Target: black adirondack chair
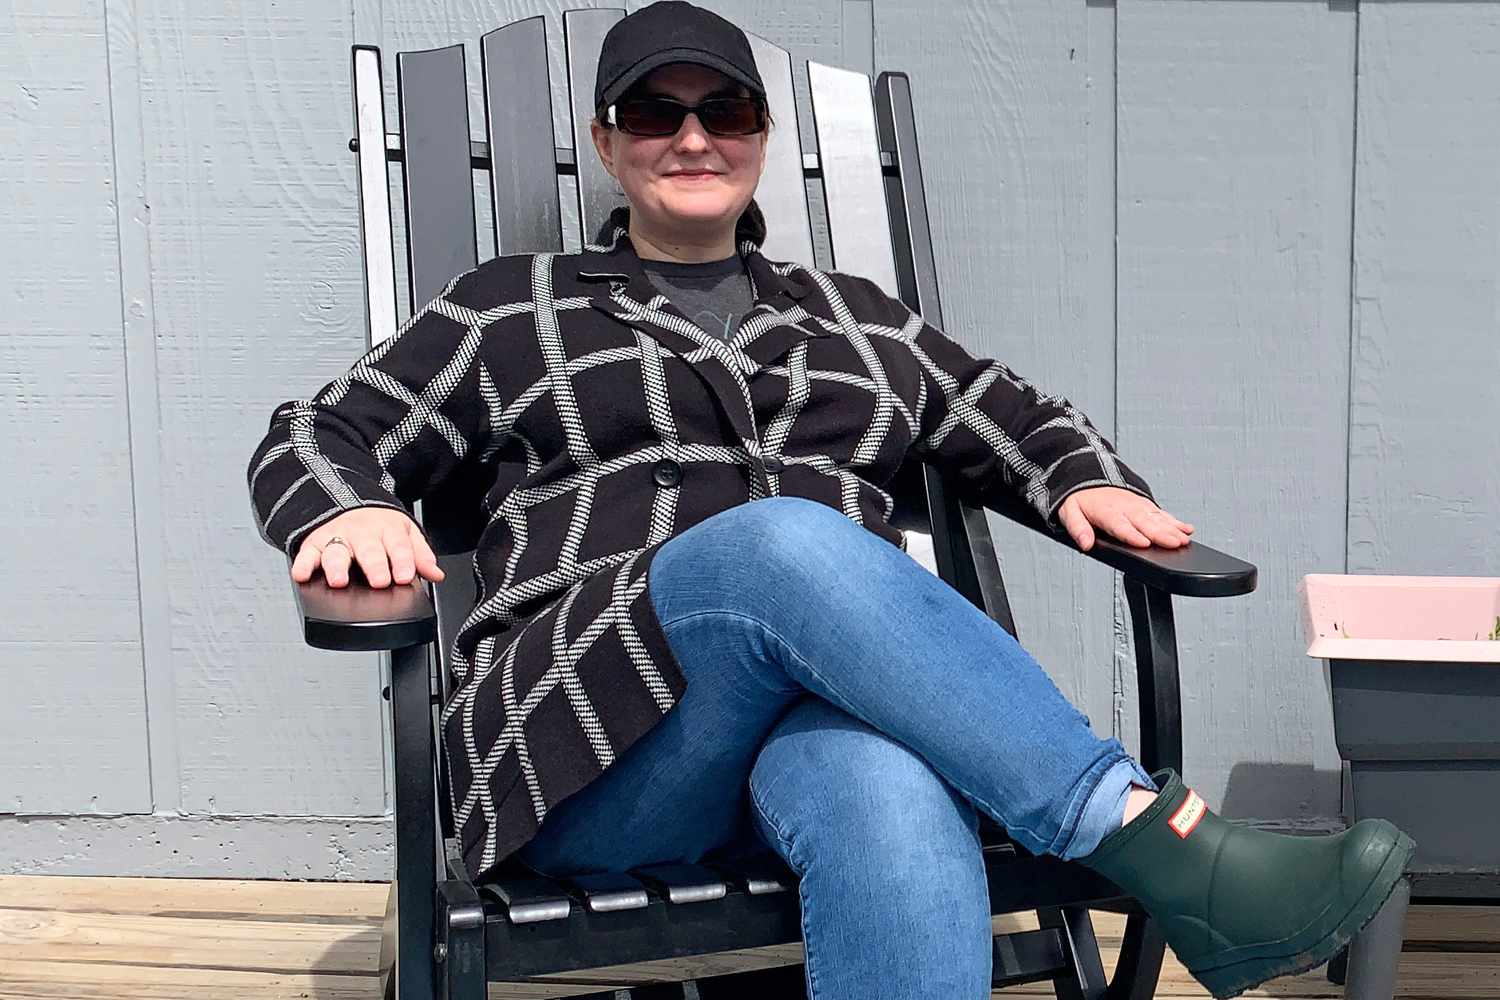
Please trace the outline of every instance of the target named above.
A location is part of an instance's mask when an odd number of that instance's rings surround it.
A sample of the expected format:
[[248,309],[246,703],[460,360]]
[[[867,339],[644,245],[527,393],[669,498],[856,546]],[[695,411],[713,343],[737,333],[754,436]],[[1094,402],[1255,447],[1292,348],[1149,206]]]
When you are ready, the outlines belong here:
[[[319,577],[295,588],[308,643],[322,649],[390,651],[397,866],[386,916],[380,963],[386,997],[484,999],[487,982],[538,982],[533,977],[801,941],[796,876],[772,851],[736,866],[680,864],[553,881],[516,866],[491,883],[475,884],[464,867],[445,808],[447,775],[436,750],[436,710],[451,692],[445,654],[475,596],[469,564],[479,531],[479,483],[452,482],[420,502],[420,517],[448,574],[434,594],[425,582],[374,590],[358,579],[335,591]],[[589,239],[620,196],[593,154],[586,125],[601,37],[624,11],[592,8],[564,15],[572,142],[554,141],[544,19],[534,16],[483,36],[484,139],[470,138],[463,45],[401,53],[397,59],[399,132],[386,131],[380,51],[363,45],[352,49],[355,133],[370,336],[375,343],[396,331],[396,287],[387,164],[402,163],[409,298],[414,308],[433,298],[450,278],[477,265],[473,170],[488,171],[497,254],[562,249],[559,176],[576,176],[581,233]],[[942,322],[908,80],[901,72],[868,76],[808,63],[818,151],[801,150],[789,53],[751,35],[776,122],[758,199],[770,224],[767,256],[813,262],[807,180],[821,181],[834,264],[866,274],[940,326]],[[981,828],[993,914],[1037,911],[1040,929],[995,938],[994,985],[1050,980],[1063,1000],[1142,999],[1153,995],[1165,946],[1154,924],[1118,888],[1081,866],[1028,855],[985,816]],[[1124,573],[1139,674],[1141,758],[1147,769],[1183,765],[1172,595],[1225,598],[1254,590],[1256,567],[1197,542],[1182,550],[1136,550],[1101,539],[1088,555]],[[1015,629],[984,511],[962,501],[938,470],[913,459],[893,482],[897,518],[923,563],[1014,635]],[[639,976],[575,974],[574,983],[616,984],[597,998],[805,997],[801,964],[659,985]],[[1129,912],[1121,954],[1112,980],[1105,975],[1087,908]],[[1018,500],[1000,513],[1070,546]],[[549,995],[578,994],[556,980]]]

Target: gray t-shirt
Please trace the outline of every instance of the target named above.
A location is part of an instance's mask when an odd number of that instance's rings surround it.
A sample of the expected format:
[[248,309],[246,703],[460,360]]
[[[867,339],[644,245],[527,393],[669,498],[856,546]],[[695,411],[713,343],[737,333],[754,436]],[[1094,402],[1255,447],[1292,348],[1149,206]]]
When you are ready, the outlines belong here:
[[754,303],[749,277],[742,259],[736,255],[719,261],[692,263],[652,260],[641,260],[648,279],[663,294],[687,317],[710,334],[727,341],[734,333],[741,317]]

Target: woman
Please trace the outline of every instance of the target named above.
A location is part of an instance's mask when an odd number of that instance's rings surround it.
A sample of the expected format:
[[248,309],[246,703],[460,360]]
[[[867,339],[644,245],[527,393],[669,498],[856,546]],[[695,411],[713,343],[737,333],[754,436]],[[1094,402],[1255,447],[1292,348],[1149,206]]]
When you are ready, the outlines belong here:
[[753,202],[770,125],[749,42],[737,27],[688,3],[659,2],[622,19],[603,41],[592,130],[596,151],[628,199],[584,252],[500,257],[466,274],[314,399],[283,404],[250,464],[250,484],[263,537],[294,556],[292,577],[345,586],[355,560],[373,587],[443,576],[407,505],[459,473],[483,472],[487,521],[473,565],[480,595],[451,652],[458,688],[442,714],[455,820],[472,873],[482,880],[510,855],[545,875],[615,870],[769,845],[799,874],[810,997],[988,997],[992,930],[977,824],[982,809],[1029,851],[1080,860],[1143,901],[1186,966],[1219,997],[1325,961],[1375,914],[1401,874],[1412,844],[1388,823],[1369,821],[1333,838],[1294,838],[1226,826],[1170,770],[1147,776],[1115,739],[1100,739],[1011,636],[905,554],[883,486],[911,451],[944,467],[980,501],[1016,490],[1086,550],[1100,530],[1137,547],[1186,545],[1193,527],[1165,512],[1082,413],[990,359],[977,359],[863,278],[767,261],[757,250],[765,230]]

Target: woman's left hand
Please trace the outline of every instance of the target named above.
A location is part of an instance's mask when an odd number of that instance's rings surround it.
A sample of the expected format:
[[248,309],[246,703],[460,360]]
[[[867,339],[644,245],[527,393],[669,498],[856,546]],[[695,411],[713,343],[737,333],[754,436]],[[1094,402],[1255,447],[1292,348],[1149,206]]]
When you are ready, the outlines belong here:
[[1195,527],[1174,517],[1140,494],[1119,487],[1105,486],[1077,490],[1066,498],[1058,510],[1058,518],[1082,551],[1088,551],[1094,544],[1096,527],[1110,536],[1135,547],[1148,547],[1154,544],[1166,548],[1177,548],[1187,544]]

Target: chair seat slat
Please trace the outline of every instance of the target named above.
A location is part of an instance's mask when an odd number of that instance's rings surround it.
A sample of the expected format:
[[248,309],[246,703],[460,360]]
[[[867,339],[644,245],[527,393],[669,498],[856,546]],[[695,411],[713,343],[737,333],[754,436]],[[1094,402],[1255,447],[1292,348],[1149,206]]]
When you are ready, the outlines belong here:
[[728,888],[723,879],[714,872],[702,866],[694,864],[665,864],[631,869],[630,873],[671,903],[703,902],[723,898],[727,893]]
[[484,884],[478,887],[481,894],[489,896],[502,904],[511,923],[520,924],[568,918],[572,905],[570,896],[564,887],[549,879],[517,877],[511,877]]
[[560,880],[576,890],[584,899],[589,910],[593,912],[608,912],[620,910],[646,908],[649,904],[649,895],[645,886],[627,873],[605,872],[570,876]]
[[797,885],[798,877],[779,857],[768,851],[762,854],[720,862],[714,862],[712,867],[725,875],[735,888],[753,895],[761,895],[792,890]]

